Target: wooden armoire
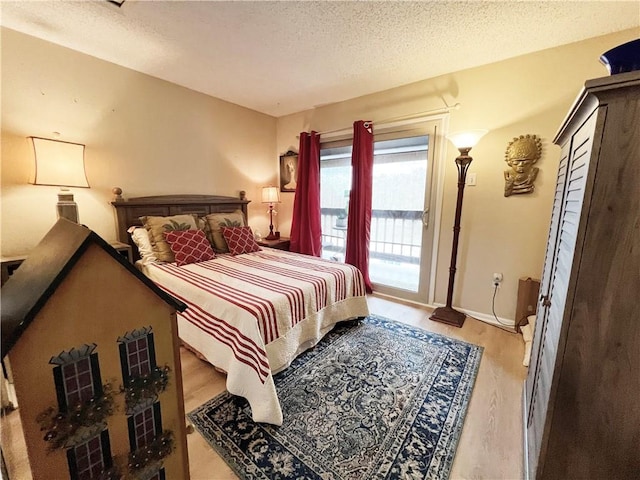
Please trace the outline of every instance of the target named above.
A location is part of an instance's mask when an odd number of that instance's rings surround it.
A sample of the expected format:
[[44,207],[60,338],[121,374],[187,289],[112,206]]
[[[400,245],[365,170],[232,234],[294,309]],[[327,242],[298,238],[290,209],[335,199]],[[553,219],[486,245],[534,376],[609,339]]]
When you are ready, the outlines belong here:
[[523,394],[525,474],[529,479],[640,479],[640,70],[587,81],[554,140],[562,149],[541,286],[530,365]]

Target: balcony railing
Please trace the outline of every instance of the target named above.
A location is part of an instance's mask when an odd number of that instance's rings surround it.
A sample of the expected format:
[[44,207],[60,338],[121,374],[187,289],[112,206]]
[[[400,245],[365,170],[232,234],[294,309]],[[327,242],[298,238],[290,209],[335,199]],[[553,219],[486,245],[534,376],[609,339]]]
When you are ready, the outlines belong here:
[[[422,211],[392,210],[372,210],[370,248],[370,258],[400,263],[418,265],[420,260],[421,241],[423,229],[422,218]],[[333,208],[321,208],[323,257],[344,260],[344,255],[346,232],[346,227],[340,227],[337,220],[343,209]]]

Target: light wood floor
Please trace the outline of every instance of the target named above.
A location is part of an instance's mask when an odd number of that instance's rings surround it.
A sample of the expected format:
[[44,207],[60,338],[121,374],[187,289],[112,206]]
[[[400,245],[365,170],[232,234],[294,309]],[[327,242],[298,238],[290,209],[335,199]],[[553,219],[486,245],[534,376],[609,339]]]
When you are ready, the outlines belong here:
[[[430,321],[428,309],[391,301],[377,296],[369,296],[369,309],[373,313],[482,346],[484,350],[480,367],[451,472],[451,479],[523,479],[522,458],[521,392],[527,369],[521,365],[524,348],[521,336],[500,329],[469,317],[461,329]],[[224,390],[225,377],[208,364],[200,360],[184,348],[181,353],[184,388],[185,411],[189,412]],[[195,480],[224,480],[238,478],[198,433],[188,434],[188,447],[191,478]],[[2,447],[9,469],[11,480],[29,480],[26,450],[17,433],[20,427],[18,413],[13,412],[2,419]]]

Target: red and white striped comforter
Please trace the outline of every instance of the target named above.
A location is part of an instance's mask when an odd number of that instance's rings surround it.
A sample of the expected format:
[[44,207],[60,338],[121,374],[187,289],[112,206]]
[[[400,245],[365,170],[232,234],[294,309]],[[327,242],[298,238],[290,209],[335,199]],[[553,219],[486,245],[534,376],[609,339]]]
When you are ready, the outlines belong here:
[[231,393],[245,397],[250,403],[254,421],[281,425],[282,414],[271,375],[286,368],[299,353],[314,345],[339,321],[368,315],[363,277],[355,267],[308,256],[271,249],[264,249],[258,252],[234,256],[221,254],[214,260],[178,267],[174,264],[154,264],[144,267],[146,275],[167,292],[184,302],[189,308],[178,316],[179,335],[188,344],[197,350],[214,365],[227,371],[227,388]]

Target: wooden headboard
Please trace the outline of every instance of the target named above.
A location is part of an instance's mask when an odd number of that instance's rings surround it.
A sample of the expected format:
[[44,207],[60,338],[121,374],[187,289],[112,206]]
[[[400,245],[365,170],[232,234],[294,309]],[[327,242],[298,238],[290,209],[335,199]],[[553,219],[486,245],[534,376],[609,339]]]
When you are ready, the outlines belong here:
[[129,198],[128,200],[116,199],[110,203],[116,208],[118,241],[132,245],[134,252],[134,258],[138,258],[137,251],[127,231],[131,226],[143,226],[140,217],[147,216],[169,216],[181,214],[196,214],[200,216],[218,212],[232,212],[239,209],[244,213],[246,219],[248,219],[247,205],[251,201],[246,199],[245,192],[241,190],[239,198],[224,196],[187,194],[181,195],[166,195]]

